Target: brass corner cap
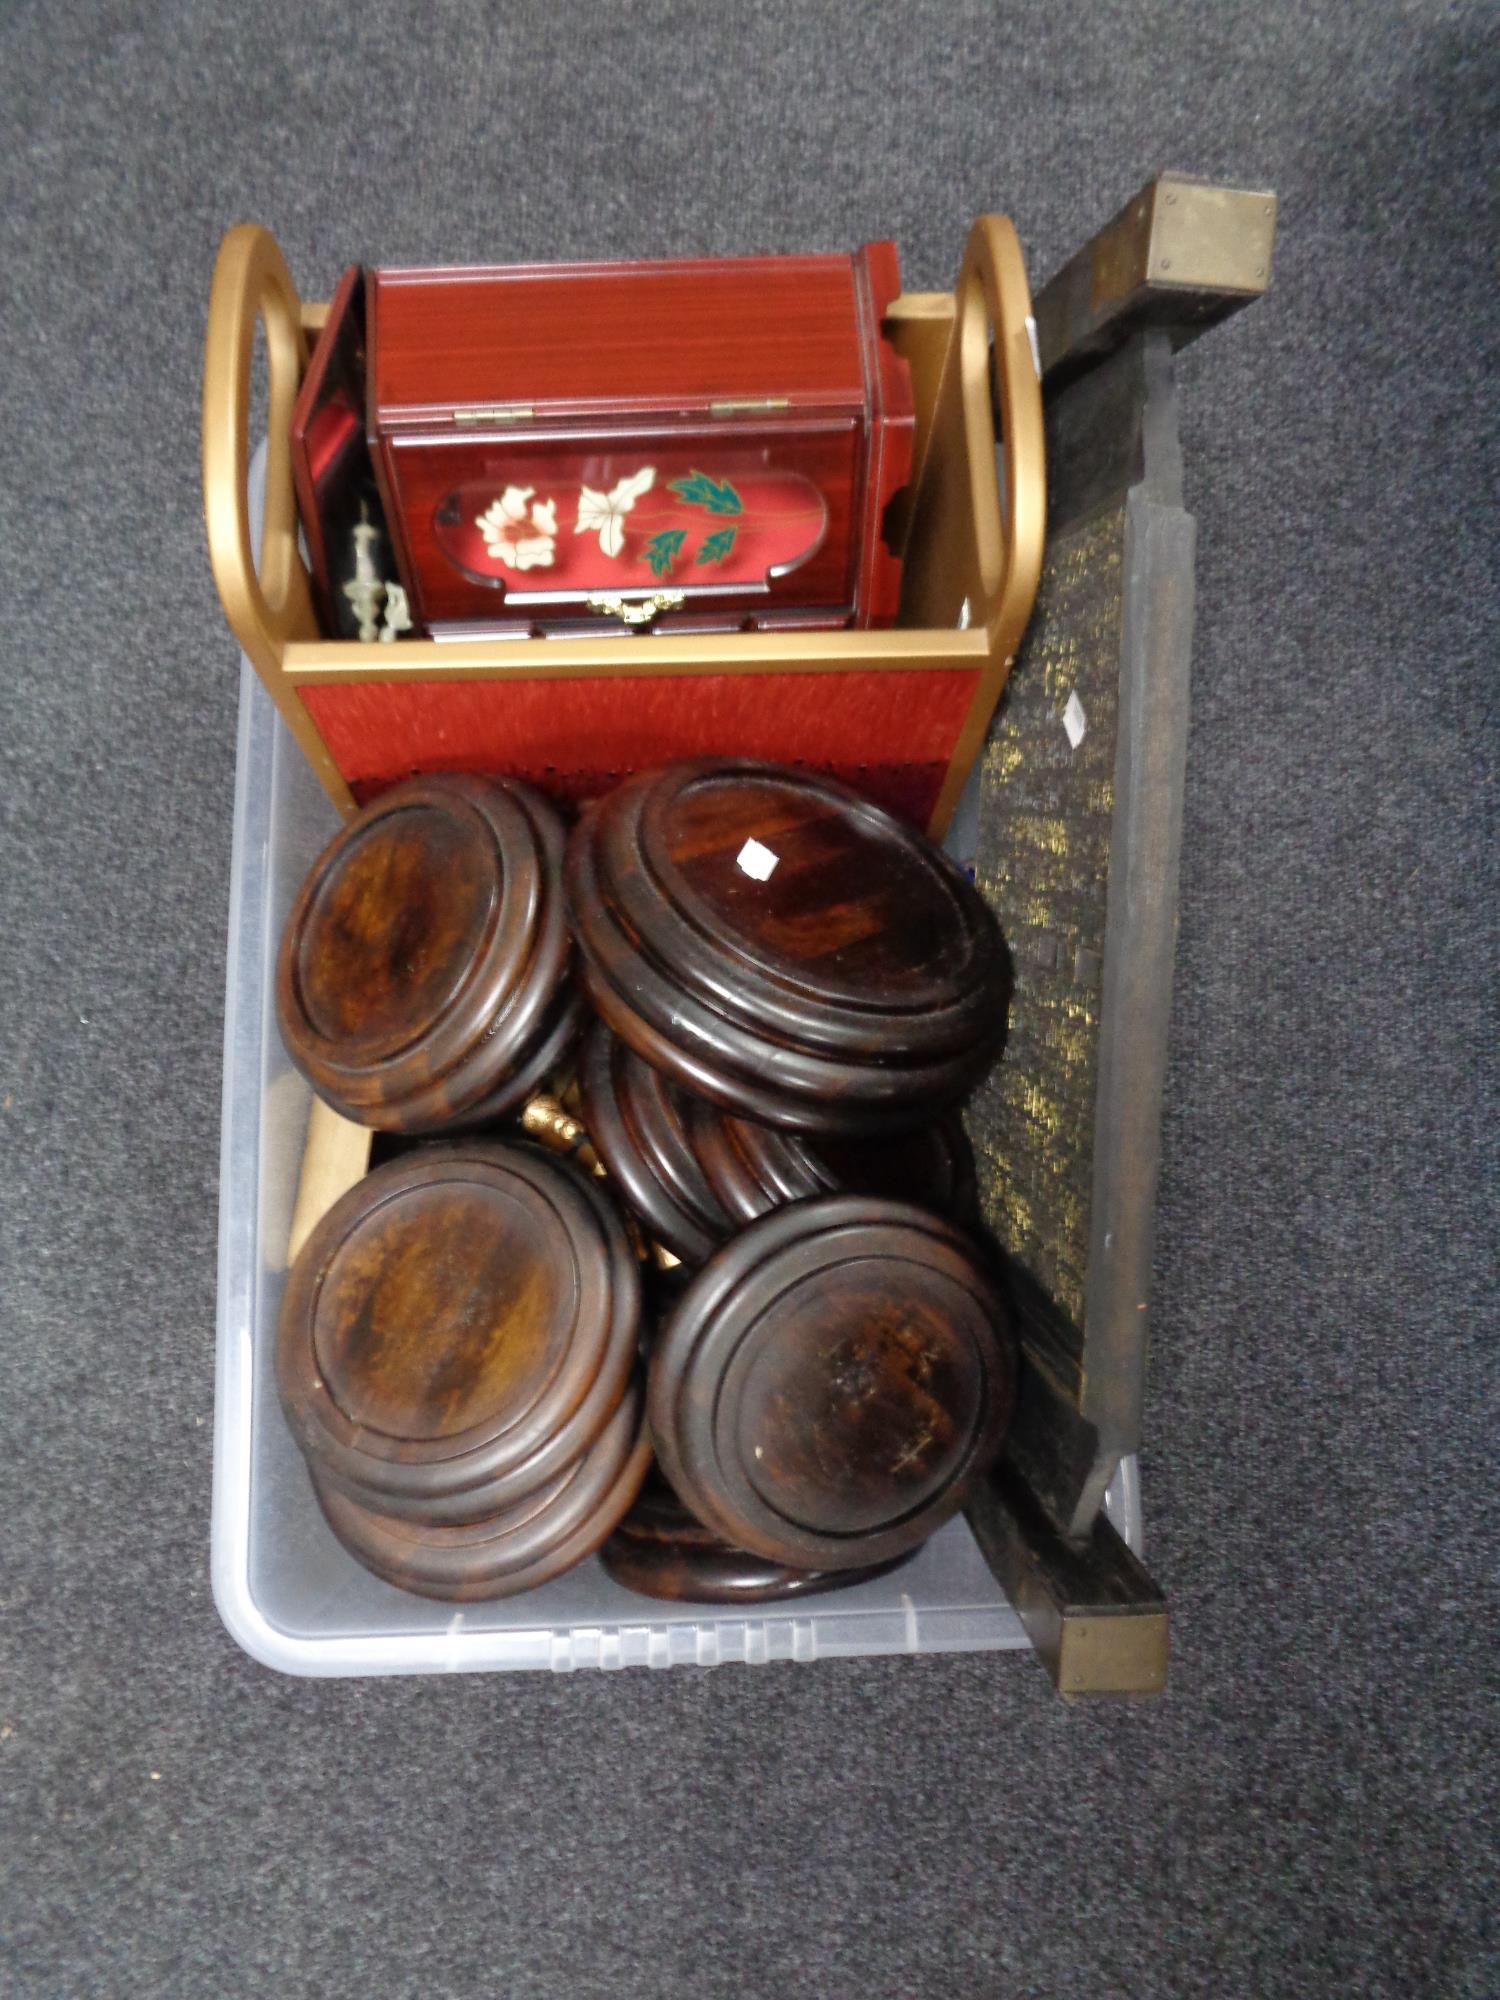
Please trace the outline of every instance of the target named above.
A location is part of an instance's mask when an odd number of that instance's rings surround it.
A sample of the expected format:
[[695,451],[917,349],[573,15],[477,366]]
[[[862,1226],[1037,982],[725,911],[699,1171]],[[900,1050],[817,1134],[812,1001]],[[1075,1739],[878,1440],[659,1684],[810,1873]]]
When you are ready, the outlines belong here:
[[1144,1698],[1162,1694],[1168,1681],[1169,1616],[1165,1606],[1114,1611],[1096,1610],[1062,1616],[1053,1673],[1057,1690],[1064,1699],[1099,1698]]
[[1265,291],[1270,281],[1278,201],[1273,192],[1222,186],[1186,175],[1163,172],[1145,191],[1151,211],[1145,275],[1149,283],[1206,292],[1239,292],[1253,297]]

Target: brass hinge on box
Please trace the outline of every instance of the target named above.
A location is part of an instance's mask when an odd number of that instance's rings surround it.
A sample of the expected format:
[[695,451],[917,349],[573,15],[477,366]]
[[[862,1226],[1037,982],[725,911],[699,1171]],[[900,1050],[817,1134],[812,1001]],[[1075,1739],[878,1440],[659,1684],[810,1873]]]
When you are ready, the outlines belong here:
[[516,405],[464,408],[454,409],[451,420],[455,425],[465,427],[480,427],[494,425],[514,425],[532,420],[535,415],[534,406]]
[[714,417],[771,413],[788,410],[791,406],[790,397],[762,397],[738,399],[720,399],[709,402],[709,414]]

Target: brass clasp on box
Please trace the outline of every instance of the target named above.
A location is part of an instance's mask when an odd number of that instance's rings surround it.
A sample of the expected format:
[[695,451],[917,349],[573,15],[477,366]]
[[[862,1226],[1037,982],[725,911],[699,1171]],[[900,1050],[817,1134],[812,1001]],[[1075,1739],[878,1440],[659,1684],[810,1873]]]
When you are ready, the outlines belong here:
[[587,600],[588,609],[602,616],[615,616],[628,627],[647,626],[661,613],[682,608],[686,594],[680,590],[658,590],[641,599],[629,599],[614,593],[591,593]]

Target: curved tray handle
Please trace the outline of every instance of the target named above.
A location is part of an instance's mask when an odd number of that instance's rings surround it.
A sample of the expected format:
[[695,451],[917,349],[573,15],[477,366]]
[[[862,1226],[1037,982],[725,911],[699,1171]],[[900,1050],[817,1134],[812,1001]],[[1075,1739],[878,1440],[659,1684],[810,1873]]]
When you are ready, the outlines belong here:
[[[973,224],[955,291],[954,321],[914,508],[903,623],[942,628],[962,623],[986,629],[992,659],[1009,663],[1029,619],[1039,578],[1045,527],[1045,452],[1041,392],[1031,329],[1031,302],[1020,245],[1012,223],[1001,215],[983,215]],[[1003,489],[997,477],[996,403],[1000,418]]]
[[[289,427],[307,355],[299,297],[275,239],[259,225],[241,224],[227,232],[220,247],[211,290],[202,397],[204,505],[211,566],[226,617],[242,649],[273,688],[288,639],[317,636],[309,585],[298,551],[296,507],[290,464]],[[250,375],[257,322],[265,328],[269,385],[266,494],[259,572],[254,561],[246,484],[249,460]]]

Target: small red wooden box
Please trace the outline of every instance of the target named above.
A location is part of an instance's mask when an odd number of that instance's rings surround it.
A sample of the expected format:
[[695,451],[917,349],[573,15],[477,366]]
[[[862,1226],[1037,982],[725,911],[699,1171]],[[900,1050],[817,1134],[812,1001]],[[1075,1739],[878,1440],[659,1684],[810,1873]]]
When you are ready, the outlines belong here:
[[894,499],[910,479],[916,420],[909,369],[880,328],[900,288],[896,246],[877,242],[852,255],[373,272],[369,282],[368,408],[371,450],[414,621],[444,638],[598,629],[599,615],[689,631],[893,625],[902,587]]

